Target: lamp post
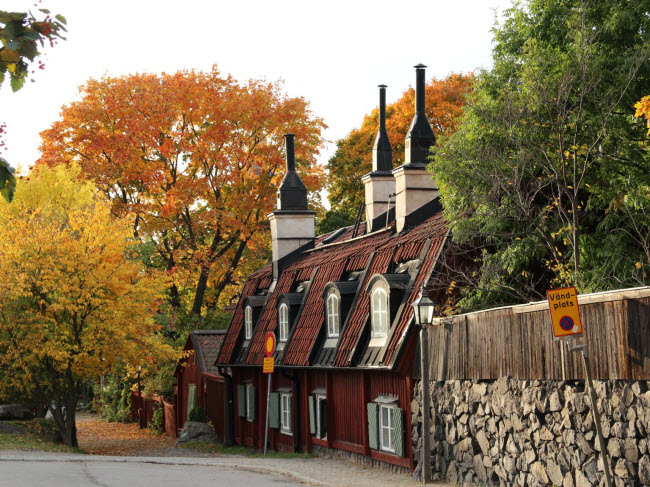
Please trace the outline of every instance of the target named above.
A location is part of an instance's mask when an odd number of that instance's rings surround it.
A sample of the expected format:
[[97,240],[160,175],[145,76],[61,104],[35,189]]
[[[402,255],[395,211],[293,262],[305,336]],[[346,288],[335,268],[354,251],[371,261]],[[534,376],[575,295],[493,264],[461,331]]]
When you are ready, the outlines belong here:
[[137,377],[138,399],[139,404],[138,405],[138,417],[140,430],[144,428],[143,420],[142,416],[143,410],[142,389],[141,384],[141,377],[142,367],[138,365]]
[[430,439],[430,401],[429,382],[428,333],[426,327],[432,323],[434,308],[434,304],[432,300],[425,295],[421,294],[412,304],[414,311],[414,318],[416,323],[420,328],[420,343],[421,361],[420,365],[421,375],[422,407],[422,440],[421,461],[422,483],[425,484],[431,480],[431,469],[430,454],[431,450]]

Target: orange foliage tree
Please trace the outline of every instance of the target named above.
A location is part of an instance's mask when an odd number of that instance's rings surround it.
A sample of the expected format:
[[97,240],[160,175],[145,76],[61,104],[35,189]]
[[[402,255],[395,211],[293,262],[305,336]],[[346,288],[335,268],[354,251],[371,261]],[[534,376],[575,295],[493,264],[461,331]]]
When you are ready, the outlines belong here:
[[[353,218],[359,205],[364,201],[364,195],[361,177],[372,170],[372,151],[378,127],[378,109],[374,109],[370,114],[365,116],[360,128],[355,129],[344,139],[338,140],[336,154],[327,162],[331,178],[329,186],[329,200],[333,209],[327,217],[331,218],[336,214],[343,216],[341,223],[346,222]],[[456,130],[459,116],[465,104],[465,96],[471,90],[473,83],[473,75],[453,74],[443,79],[432,79],[426,86],[426,113],[436,136],[452,134]],[[398,101],[386,107],[386,125],[393,152],[393,165],[396,167],[404,163],[404,141],[415,112],[415,93],[413,88],[409,88]],[[321,231],[332,230],[328,227],[324,229],[321,221]]]
[[284,133],[295,132],[297,165],[304,182],[310,190],[317,191],[324,185],[324,172],[315,159],[322,144],[321,131],[326,125],[311,113],[305,99],[285,96],[280,84],[256,80],[240,83],[229,76],[222,76],[215,67],[209,72],[182,71],[172,75],[141,74],[90,81],[81,88],[82,100],[63,108],[61,120],[42,133],[42,163],[50,165],[78,163],[84,176],[94,181],[112,204],[115,215],[135,214],[133,234],[154,249],[150,262],[167,272],[170,280],[170,304],[177,309],[186,309],[199,316],[234,293],[233,283],[252,250],[264,250],[268,241],[266,216],[273,208],[276,190],[284,173]]
[[7,395],[17,393],[48,405],[65,443],[77,447],[75,409],[86,381],[95,381],[118,361],[128,364],[152,363],[177,356],[171,347],[163,343],[153,318],[164,295],[164,284],[157,272],[146,269],[139,259],[132,236],[132,215],[117,219],[111,215],[109,205],[97,194],[91,182],[78,182],[79,167],[73,166],[53,168],[39,167],[26,178],[19,180],[13,203],[0,199],[0,272],[3,284],[0,288],[0,401]]

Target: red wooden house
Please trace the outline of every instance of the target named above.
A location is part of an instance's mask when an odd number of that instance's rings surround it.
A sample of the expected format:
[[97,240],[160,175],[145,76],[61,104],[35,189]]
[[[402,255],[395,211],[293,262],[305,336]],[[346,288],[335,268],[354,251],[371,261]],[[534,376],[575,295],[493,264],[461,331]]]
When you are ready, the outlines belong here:
[[373,171],[364,177],[366,222],[318,237],[314,234],[314,212],[307,209],[307,193],[295,170],[292,134],[287,135],[287,173],[278,192],[278,209],[270,214],[274,261],[248,277],[216,363],[227,368],[233,398],[234,442],[260,449],[264,447],[267,382],[262,370],[265,336],[270,330],[278,337],[269,398],[270,421],[269,448],[284,451],[315,451],[353,459],[365,463],[412,471],[415,463],[410,440],[413,385],[412,371],[417,340],[412,306],[435,269],[448,235],[434,182],[426,170],[426,159],[435,139],[424,112],[424,66],[416,66],[416,114],[406,140],[405,164],[393,170],[391,148],[385,129],[385,86],[380,86],[380,127],[373,152]]
[[213,424],[218,438],[223,442],[225,433],[225,425],[230,422],[224,415],[224,378],[219,373],[218,368],[214,363],[219,353],[225,334],[225,330],[194,330],[188,338],[184,350],[194,352],[180,362],[175,372],[177,382],[176,389],[176,419],[177,431],[181,431],[192,408],[198,405],[204,409],[206,418]]

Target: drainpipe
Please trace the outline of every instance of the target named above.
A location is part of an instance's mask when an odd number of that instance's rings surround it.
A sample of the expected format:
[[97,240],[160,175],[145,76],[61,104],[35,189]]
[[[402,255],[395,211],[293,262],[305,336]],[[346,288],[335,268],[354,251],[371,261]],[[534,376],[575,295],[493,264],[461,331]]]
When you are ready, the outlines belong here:
[[223,376],[225,380],[224,391],[224,445],[228,446],[233,444],[234,431],[231,431],[234,425],[234,413],[232,405],[233,405],[233,388],[232,375],[227,373],[227,368],[222,366],[218,367],[219,374]]
[[293,416],[295,429],[294,430],[294,452],[299,452],[300,446],[300,426],[301,422],[300,407],[300,386],[299,379],[295,376],[287,374],[284,370],[281,370],[282,376],[293,381],[294,400],[294,409],[295,413]]

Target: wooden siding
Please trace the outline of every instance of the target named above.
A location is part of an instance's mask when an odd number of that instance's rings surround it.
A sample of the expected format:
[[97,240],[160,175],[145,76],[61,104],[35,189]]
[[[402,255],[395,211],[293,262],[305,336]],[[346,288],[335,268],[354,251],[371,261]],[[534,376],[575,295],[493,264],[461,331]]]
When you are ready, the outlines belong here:
[[[272,393],[280,387],[290,387],[293,395],[294,430],[292,436],[282,434],[279,429],[269,429],[269,446],[271,450],[288,451],[311,451],[315,445],[348,451],[368,456],[381,461],[413,469],[414,463],[409,437],[410,427],[410,405],[412,398],[413,382],[410,376],[405,376],[387,371],[375,371],[354,369],[330,370],[285,369],[285,375],[278,371],[272,374]],[[398,397],[398,406],[404,410],[406,451],[405,458],[370,450],[368,440],[366,404],[380,395],[392,395]],[[259,369],[233,368],[233,387],[251,380],[258,390],[258,414],[254,423],[235,415],[235,443],[250,446],[259,450],[263,449],[267,378]],[[320,440],[310,435],[308,398],[316,388],[325,388],[327,400],[327,439]],[[237,411],[237,396],[235,392],[233,408]]]
[[[517,379],[542,379],[565,380],[585,379],[581,354],[576,352],[569,353],[564,342],[553,340],[548,304],[538,304],[502,308],[437,320],[440,325],[428,327],[431,380],[475,379],[496,379],[503,376],[510,376]],[[584,336],[576,343],[587,343],[593,377],[599,379],[650,380],[650,289],[644,287],[648,291],[609,293],[601,293],[579,297]]]
[[223,378],[203,375],[205,398],[205,409],[206,421],[210,421],[214,428],[218,441],[223,442],[225,429],[224,416],[224,383]]

